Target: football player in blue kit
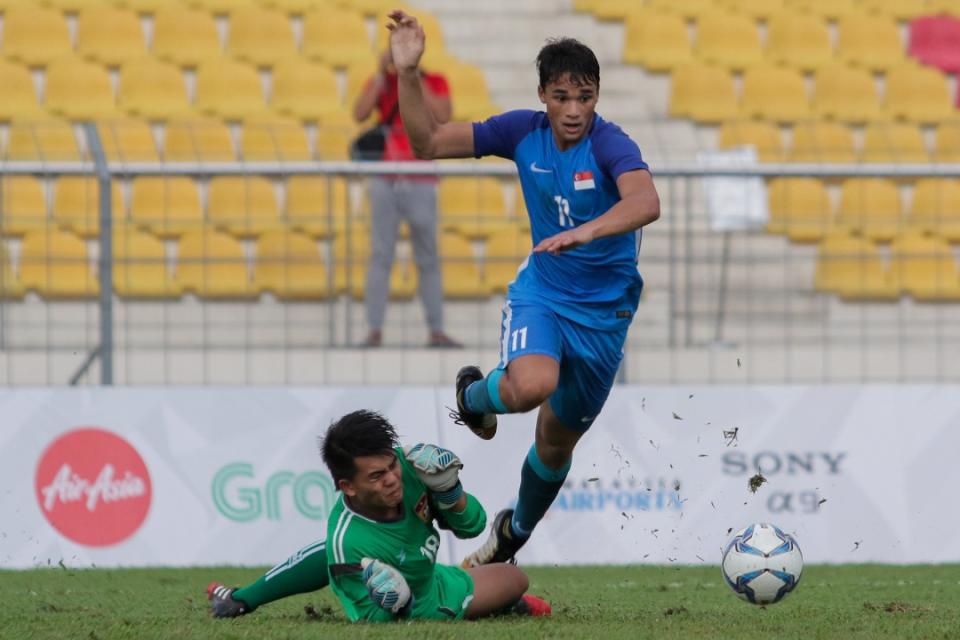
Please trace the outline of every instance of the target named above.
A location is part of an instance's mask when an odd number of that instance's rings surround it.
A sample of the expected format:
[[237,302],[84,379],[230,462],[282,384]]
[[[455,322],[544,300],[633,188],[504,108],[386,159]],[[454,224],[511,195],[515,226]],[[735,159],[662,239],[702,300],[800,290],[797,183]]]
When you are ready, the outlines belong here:
[[524,544],[557,495],[570,468],[574,447],[601,411],[621,363],[627,331],[637,307],[643,283],[636,264],[642,228],[660,217],[659,199],[650,172],[637,146],[619,127],[594,113],[599,95],[599,65],[592,50],[569,37],[549,41],[537,55],[538,96],[546,112],[516,109],[477,123],[437,123],[425,103],[417,68],[425,47],[424,31],[415,18],[398,10],[390,15],[392,55],[399,74],[400,112],[415,154],[426,159],[498,156],[515,161],[531,223],[532,249],[509,287],[503,309],[501,332],[501,363],[485,377],[475,365],[460,369],[456,382],[457,409],[452,416],[484,440],[495,436],[498,414],[525,412],[539,407],[535,439],[522,466],[517,507],[497,513],[489,540],[463,561],[466,566],[509,561]]

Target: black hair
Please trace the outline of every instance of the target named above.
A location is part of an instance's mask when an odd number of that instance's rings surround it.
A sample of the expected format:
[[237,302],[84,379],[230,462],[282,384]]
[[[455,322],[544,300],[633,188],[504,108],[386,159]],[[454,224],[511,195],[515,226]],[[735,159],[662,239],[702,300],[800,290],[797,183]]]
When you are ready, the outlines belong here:
[[592,82],[599,87],[600,77],[599,63],[593,51],[587,46],[576,39],[564,37],[548,40],[546,45],[540,51],[536,60],[539,77],[540,88],[545,88],[548,83],[557,81],[565,74],[569,73],[571,82],[577,84],[584,84]]
[[358,410],[345,415],[329,426],[320,444],[322,457],[336,484],[342,479],[351,480],[356,474],[355,458],[359,457],[390,454],[398,444],[398,437],[395,429],[385,417],[377,412],[365,410]]

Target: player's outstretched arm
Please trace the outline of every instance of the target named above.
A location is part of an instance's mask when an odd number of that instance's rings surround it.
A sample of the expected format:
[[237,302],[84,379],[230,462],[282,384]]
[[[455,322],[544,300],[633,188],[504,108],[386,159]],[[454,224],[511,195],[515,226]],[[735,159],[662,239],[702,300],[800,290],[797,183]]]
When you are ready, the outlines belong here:
[[401,11],[395,11],[390,14],[391,23],[386,26],[391,31],[390,46],[398,77],[400,112],[414,154],[421,159],[455,158],[472,157],[474,153],[473,123],[457,122],[440,123],[434,116],[424,95],[420,74],[419,63],[425,49],[425,38],[423,30],[415,18]]

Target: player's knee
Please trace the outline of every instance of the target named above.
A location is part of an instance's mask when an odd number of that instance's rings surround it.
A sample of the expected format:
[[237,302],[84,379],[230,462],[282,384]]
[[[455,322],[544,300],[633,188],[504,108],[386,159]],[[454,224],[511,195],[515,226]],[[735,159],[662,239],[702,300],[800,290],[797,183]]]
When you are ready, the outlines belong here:
[[529,587],[529,580],[526,574],[520,569],[514,565],[507,565],[510,569],[510,578],[507,582],[510,586],[510,600],[513,601],[518,599],[526,592]]
[[512,380],[512,399],[511,408],[519,412],[529,411],[541,405],[553,392],[556,385],[551,381],[543,378],[533,377],[524,377],[524,378]]

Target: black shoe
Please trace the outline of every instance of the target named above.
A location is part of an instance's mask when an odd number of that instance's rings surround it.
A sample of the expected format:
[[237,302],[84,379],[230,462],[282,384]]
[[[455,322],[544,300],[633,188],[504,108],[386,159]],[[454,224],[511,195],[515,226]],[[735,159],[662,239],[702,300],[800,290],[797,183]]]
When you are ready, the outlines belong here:
[[511,521],[514,511],[513,509],[505,509],[496,514],[489,539],[478,549],[466,557],[460,565],[465,568],[469,568],[487,564],[502,562],[515,562],[515,555],[528,539],[515,536],[511,526]]
[[250,612],[251,610],[244,602],[234,599],[232,595],[236,588],[228,588],[221,584],[216,582],[211,582],[208,586],[206,591],[211,608],[211,615],[216,618],[231,618],[240,616]]
[[497,414],[489,414],[469,412],[464,407],[464,395],[468,386],[476,381],[483,380],[484,376],[479,368],[471,365],[460,369],[456,378],[456,393],[457,409],[449,414],[456,424],[466,425],[474,434],[485,440],[490,440],[495,436],[497,428]]

